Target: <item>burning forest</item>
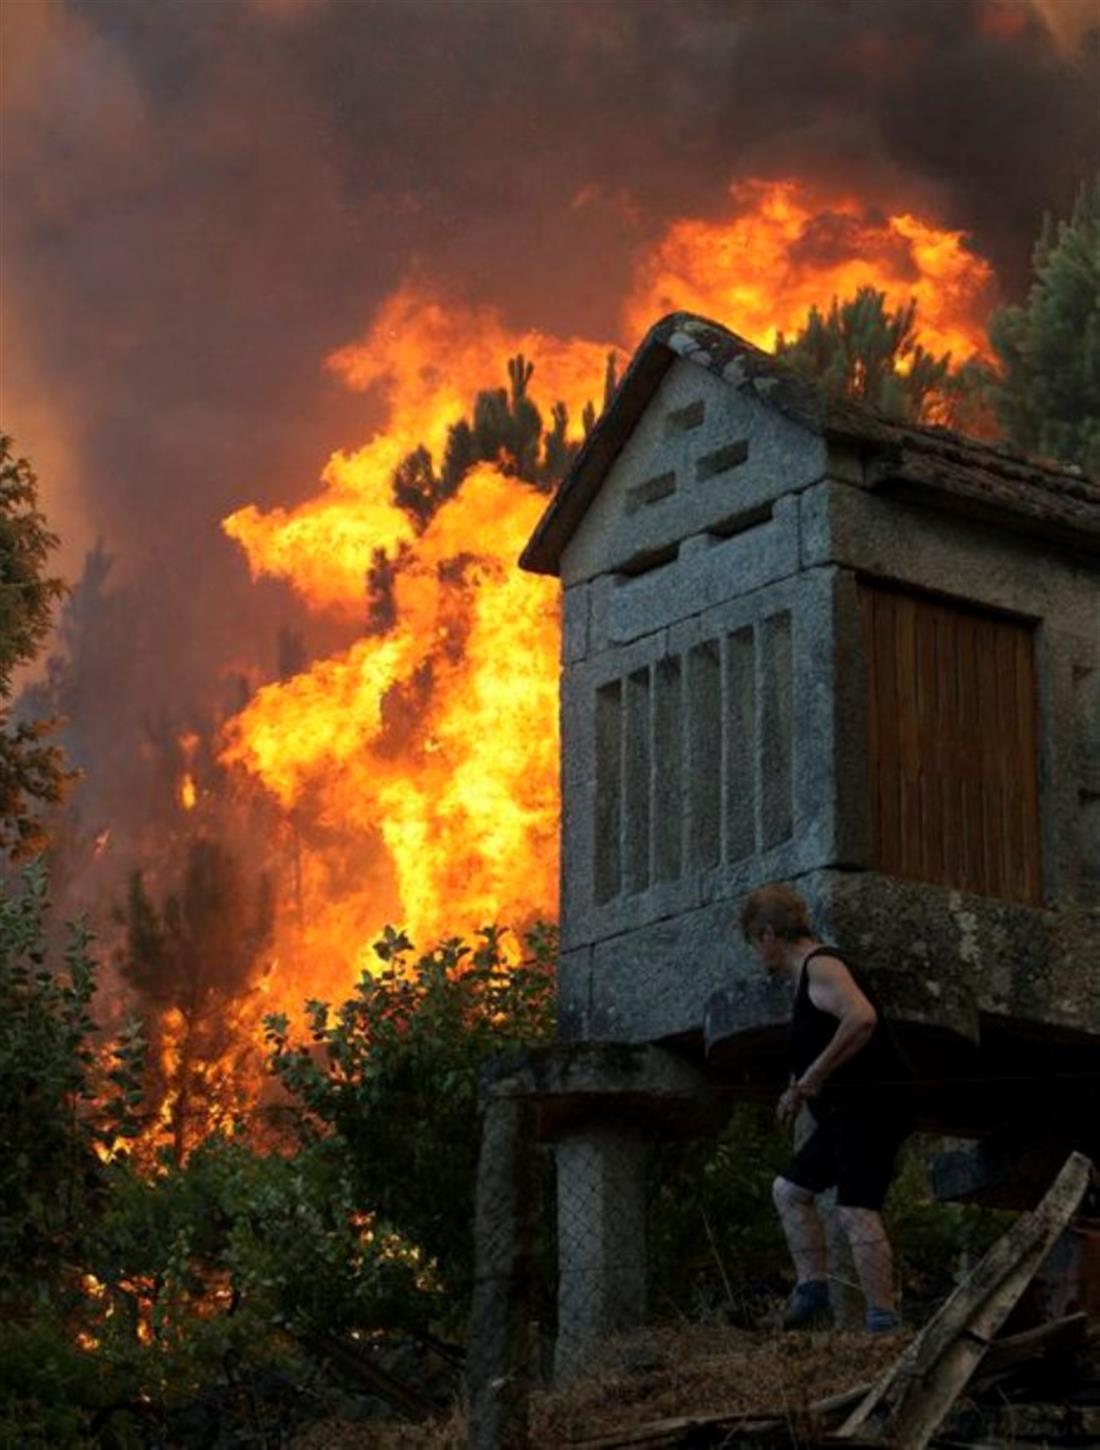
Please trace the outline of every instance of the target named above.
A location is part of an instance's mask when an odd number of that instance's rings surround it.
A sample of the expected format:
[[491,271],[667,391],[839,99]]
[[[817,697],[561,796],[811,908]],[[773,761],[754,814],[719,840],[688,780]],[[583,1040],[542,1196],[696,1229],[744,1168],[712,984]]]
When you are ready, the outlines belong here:
[[709,224],[679,220],[639,262],[616,340],[510,332],[492,309],[465,309],[408,283],[383,304],[366,338],[330,356],[327,364],[353,389],[377,389],[388,415],[363,447],[331,457],[319,496],[289,511],[242,508],[222,524],[245,551],[253,574],[284,578],[311,609],[360,619],[364,633],[347,649],[263,689],[226,726],[221,761],[249,773],[275,798],[293,836],[301,917],[284,943],[286,975],[333,989],[371,965],[371,945],[386,922],[398,923],[420,944],[496,922],[517,926],[556,915],[557,825],[556,679],[559,644],[554,590],[514,569],[514,561],[614,378],[616,358],[630,352],[653,317],[686,306],[716,317],[736,318],[744,334],[765,346],[800,329],[810,308],[871,285],[894,307],[918,298],[921,345],[962,362],[983,355],[991,270],[962,237],[906,215],[874,219],[850,197],[811,200],[797,182],[739,184],[731,191],[729,218]]
[[[560,624],[556,581],[519,571],[516,559],[647,329],[669,311],[696,312],[873,402],[876,368],[919,420],[996,435],[1009,415],[992,401],[1010,356],[1005,307],[1024,302],[1044,210],[1065,218],[1099,155],[1089,122],[1098,53],[1087,7],[1065,0],[959,0],[958,4],[824,5],[804,24],[793,5],[565,1],[561,7],[342,5],[339,0],[218,0],[200,20],[123,1],[35,0],[4,18],[18,59],[5,83],[5,420],[38,469],[41,510],[61,539],[56,570],[71,582],[50,638],[14,682],[14,720],[49,721],[75,775],[44,813],[50,898],[43,950],[64,951],[63,921],[87,918],[99,971],[96,1109],[125,1099],[124,1130],[95,1140],[105,1170],[129,1156],[149,1181],[251,1139],[294,1099],[331,1127],[340,1114],[290,1044],[313,1031],[313,1064],[345,1028],[386,1017],[374,988],[431,996],[432,968],[523,994],[538,1032],[558,900]],[[352,1255],[400,1242],[386,1271],[430,1281],[430,1255],[371,1209],[354,1220]],[[130,1307],[154,1340],[152,1299],[144,1286]]]
[[[265,1012],[299,1013],[307,997],[339,998],[378,963],[373,946],[390,923],[423,948],[497,924],[518,933],[556,916],[558,803],[556,701],[559,637],[555,588],[514,568],[520,550],[650,319],[680,307],[735,322],[745,336],[768,348],[798,334],[812,309],[872,288],[892,311],[916,302],[915,344],[953,375],[990,352],[984,326],[994,294],[992,269],[963,235],[907,213],[887,216],[865,200],[787,180],[733,182],[720,217],[676,220],[636,260],[614,335],[589,338],[510,328],[495,307],[447,300],[442,290],[410,278],[380,304],[367,334],[331,353],[324,364],[346,389],[371,396],[379,423],[362,445],[332,454],[315,495],[290,508],[245,504],[224,516],[221,527],[245,555],[252,580],[282,580],[334,647],[307,661],[303,633],[283,629],[274,680],[252,661],[231,673],[218,704],[179,729],[148,719],[142,751],[162,779],[160,806],[143,821],[127,898],[104,933],[120,983],[117,1011],[136,999],[153,1046],[154,1142],[169,1142],[177,1156],[257,1103]],[[58,858],[75,878],[111,873],[112,824],[76,839],[61,833]],[[71,616],[118,608],[106,586],[107,560],[94,554]],[[43,713],[78,714],[64,656],[34,700]]]

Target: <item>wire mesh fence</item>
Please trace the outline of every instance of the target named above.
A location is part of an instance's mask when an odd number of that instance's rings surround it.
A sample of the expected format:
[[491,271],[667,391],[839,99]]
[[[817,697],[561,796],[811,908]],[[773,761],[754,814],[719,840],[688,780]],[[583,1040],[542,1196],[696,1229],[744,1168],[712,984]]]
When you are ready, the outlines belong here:
[[[928,1199],[919,1152],[904,1154],[886,1218],[876,1205],[839,1201],[835,1185],[819,1192],[785,1177],[815,1126],[803,1120],[795,1137],[776,1131],[767,1106],[738,1103],[716,1132],[713,1105],[700,1105],[697,1121],[683,1120],[673,1141],[642,1114],[591,1114],[551,1138],[540,1136],[546,1120],[538,1096],[519,1090],[488,1098],[478,1187],[476,1284],[468,1363],[473,1446],[508,1447],[527,1444],[531,1391],[614,1368],[616,1354],[637,1355],[632,1333],[647,1324],[694,1324],[784,1331],[829,1329],[889,1332],[920,1321],[1005,1227],[1006,1214],[934,1205]],[[1063,1250],[1063,1268],[1053,1264],[1042,1291],[1056,1310],[1072,1302],[1073,1251]]]

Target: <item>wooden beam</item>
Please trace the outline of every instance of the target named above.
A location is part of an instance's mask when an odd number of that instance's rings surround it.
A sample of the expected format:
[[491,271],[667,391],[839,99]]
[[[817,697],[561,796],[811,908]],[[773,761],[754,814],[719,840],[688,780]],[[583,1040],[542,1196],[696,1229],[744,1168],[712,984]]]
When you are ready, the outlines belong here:
[[991,1340],[1078,1209],[1093,1172],[1091,1161],[1079,1153],[1072,1153],[1036,1210],[1021,1216],[956,1290],[833,1436],[836,1441],[850,1441],[864,1432],[873,1416],[886,1419],[890,1444],[897,1450],[923,1450],[989,1349]]

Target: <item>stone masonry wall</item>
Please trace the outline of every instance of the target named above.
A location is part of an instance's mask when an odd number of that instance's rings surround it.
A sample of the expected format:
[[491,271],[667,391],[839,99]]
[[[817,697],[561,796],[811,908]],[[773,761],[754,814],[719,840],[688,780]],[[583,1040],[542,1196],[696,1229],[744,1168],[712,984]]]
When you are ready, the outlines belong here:
[[[671,368],[565,553],[562,698],[563,870],[560,1017],[564,1037],[643,1041],[697,1029],[712,991],[756,970],[738,940],[736,917],[743,894],[764,880],[811,878],[819,894],[824,871],[862,872],[869,864],[868,793],[864,776],[865,701],[855,583],[857,571],[1034,619],[1040,694],[1044,893],[1051,911],[1078,911],[1100,901],[1100,583],[1096,570],[1022,537],[865,489],[859,457],[838,449],[684,360]],[[1000,905],[972,897],[966,906],[981,918]],[[1096,917],[1070,932],[1098,938]],[[973,988],[984,1001],[983,969],[977,969]]]

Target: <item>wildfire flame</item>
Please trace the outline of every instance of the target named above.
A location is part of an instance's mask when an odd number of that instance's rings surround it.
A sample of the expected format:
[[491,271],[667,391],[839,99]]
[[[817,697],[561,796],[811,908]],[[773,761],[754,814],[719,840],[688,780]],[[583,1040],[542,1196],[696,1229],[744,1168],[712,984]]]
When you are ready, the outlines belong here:
[[827,309],[833,297],[848,298],[867,285],[884,293],[891,309],[917,299],[920,343],[937,356],[949,351],[956,363],[989,352],[984,323],[993,273],[988,263],[966,248],[964,233],[939,229],[909,214],[878,216],[853,197],[835,196],[817,204],[799,183],[749,181],[731,187],[732,215],[719,221],[681,220],[674,224],[640,266],[624,310],[626,336],[638,340],[657,317],[674,310],[692,311],[718,320],[763,348],[773,349],[779,334],[794,335],[801,327],[811,306]]
[[195,731],[187,730],[179,738],[178,744],[184,767],[178,784],[177,793],[179,803],[186,813],[194,810],[198,800],[198,790],[193,769],[193,765],[200,742],[200,737]]
[[[279,995],[292,1005],[319,990],[343,990],[354,973],[373,964],[369,946],[387,920],[403,925],[420,945],[497,920],[515,924],[556,913],[558,792],[557,706],[558,628],[556,581],[521,574],[514,563],[547,499],[491,463],[477,466],[421,534],[392,498],[391,477],[400,460],[422,442],[440,459],[449,425],[468,412],[478,389],[500,385],[508,357],[520,352],[536,360],[532,392],[545,418],[555,400],[566,402],[575,439],[585,401],[600,399],[607,343],[508,330],[494,310],[461,307],[407,284],[384,304],[364,341],[328,361],[350,387],[376,389],[388,410],[384,425],[357,452],[332,455],[319,496],[291,510],[243,508],[224,521],[225,531],[245,549],[253,575],[282,576],[315,609],[355,616],[364,610],[364,578],[379,548],[402,558],[394,582],[394,623],[292,678],[263,688],[228,727],[222,759],[255,775],[282,806],[297,865],[299,904],[282,960],[298,964]],[[726,221],[677,221],[639,263],[623,310],[622,341],[632,348],[658,315],[677,308],[702,312],[765,347],[801,327],[808,309],[872,284],[894,305],[918,298],[921,342],[960,361],[987,348],[980,320],[991,277],[989,265],[966,249],[964,237],[907,214],[876,218],[850,197],[811,198],[796,182],[753,182],[733,187]]]

